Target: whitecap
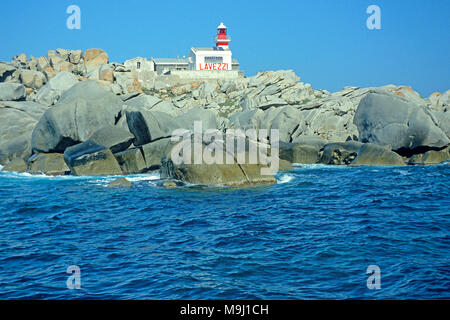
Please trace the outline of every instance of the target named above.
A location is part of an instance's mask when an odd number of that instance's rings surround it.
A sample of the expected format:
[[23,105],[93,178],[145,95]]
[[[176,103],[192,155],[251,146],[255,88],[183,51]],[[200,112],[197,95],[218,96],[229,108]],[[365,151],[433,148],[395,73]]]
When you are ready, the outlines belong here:
[[107,187],[110,183],[119,178],[126,178],[128,181],[133,182],[149,182],[149,184],[154,184],[153,182],[160,179],[160,175],[159,172],[153,172],[149,174],[121,175],[123,176],[101,176],[89,177],[92,179],[88,182],[94,185]]
[[287,174],[282,174],[278,177],[277,178],[277,182],[278,184],[282,184],[289,183],[291,181],[295,178],[294,175],[285,173]]
[[[66,180],[87,180],[91,183],[100,183],[98,184],[108,183],[118,178],[125,177],[131,182],[159,180],[160,176],[159,172],[153,172],[149,174],[144,174],[112,176],[82,176],[66,175],[54,176],[50,175],[46,175],[42,173],[37,174],[33,174],[26,172],[2,172],[2,176],[12,178],[22,178],[33,179]],[[5,167],[0,166],[0,171]]]
[[317,164],[309,164],[293,163],[294,168],[297,167],[299,167],[305,169],[340,169],[349,168],[348,166],[344,165],[335,165]]
[[412,173],[405,170],[397,170],[397,169],[392,172],[397,173],[398,173],[404,176],[407,176],[412,174]]
[[149,174],[145,174],[135,175],[125,176],[125,178],[131,182],[148,181],[160,180],[160,173],[158,172],[153,172]]
[[26,178],[26,179],[45,180],[53,180],[57,181],[66,180],[90,180],[94,178],[98,178],[99,177],[80,176],[64,175],[56,176],[41,174],[43,173],[37,174],[33,174],[26,172],[2,172],[3,177],[23,179]]

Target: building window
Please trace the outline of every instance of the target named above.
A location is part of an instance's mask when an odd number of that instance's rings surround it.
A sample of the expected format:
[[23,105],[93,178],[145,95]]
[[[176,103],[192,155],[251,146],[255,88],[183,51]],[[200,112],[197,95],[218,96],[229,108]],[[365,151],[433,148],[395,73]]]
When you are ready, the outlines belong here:
[[137,62],[137,69],[140,69],[141,65],[141,63],[139,62]]
[[205,63],[223,63],[223,57],[213,56],[209,57],[205,57]]

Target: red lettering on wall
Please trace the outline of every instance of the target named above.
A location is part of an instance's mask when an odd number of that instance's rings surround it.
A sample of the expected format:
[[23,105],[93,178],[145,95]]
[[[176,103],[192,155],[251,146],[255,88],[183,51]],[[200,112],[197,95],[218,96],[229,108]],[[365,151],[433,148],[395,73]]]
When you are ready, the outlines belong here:
[[212,70],[217,71],[215,70],[228,71],[229,69],[229,64],[227,63],[203,63],[205,64],[200,63],[199,66],[199,70]]

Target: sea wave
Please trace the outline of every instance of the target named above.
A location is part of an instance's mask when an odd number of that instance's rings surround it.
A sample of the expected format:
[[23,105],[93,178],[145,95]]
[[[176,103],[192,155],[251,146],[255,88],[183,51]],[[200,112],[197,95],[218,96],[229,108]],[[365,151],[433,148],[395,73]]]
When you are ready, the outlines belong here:
[[[450,201],[448,195],[450,166],[416,166],[400,168],[380,168],[360,167],[343,170],[327,166],[309,166],[277,174],[279,185],[257,188],[243,188],[185,185],[175,190],[167,190],[154,186],[160,176],[156,173],[124,176],[134,184],[132,189],[105,189],[106,184],[118,177],[35,176],[0,172],[0,233],[4,241],[0,255],[0,299],[109,299],[342,299],[449,299],[448,247],[450,216],[448,212]],[[390,285],[376,292],[367,289],[365,273],[369,264],[379,265]],[[70,264],[81,268],[82,290],[67,290],[65,273]],[[397,170],[408,171],[412,175],[403,175]]]
[[277,177],[276,177],[278,185],[279,184],[283,184],[291,182],[295,177],[293,174],[285,173]]
[[[85,176],[63,175],[56,176],[41,174],[33,174],[26,172],[1,172],[1,176],[7,178],[13,178],[30,179],[43,180],[41,179],[50,180],[56,180],[54,181],[63,180],[89,180],[93,182],[100,182],[98,181],[106,182],[110,182],[118,178],[122,178],[123,177],[132,182],[146,181],[150,181],[159,180],[160,176],[159,172],[154,172],[147,174],[122,175],[108,176]],[[5,167],[1,167],[0,170]]]
[[317,164],[309,164],[293,163],[293,167],[296,168],[294,167],[305,169],[344,169],[351,168],[345,165],[335,165]]
[[144,174],[134,175],[125,176],[130,182],[149,181],[159,180],[160,178],[160,173],[156,171],[148,174]]
[[[1,175],[2,177],[11,178],[25,179],[48,180],[53,180],[57,181],[58,180],[90,180],[94,178],[98,178],[99,177],[85,176],[61,175],[57,176],[56,176],[41,174],[33,174],[26,172],[3,172],[2,170]],[[113,176],[109,176],[113,178],[115,177]],[[118,177],[117,175],[116,178]]]
[[395,173],[397,173],[405,176],[408,175],[412,175],[412,173],[407,171],[408,170],[396,169],[392,171]]
[[126,178],[128,181],[136,183],[143,182],[147,182],[151,185],[155,185],[154,182],[158,180],[160,180],[160,175],[157,171],[145,174],[121,175],[123,176],[99,176],[93,177],[91,178],[96,178],[88,182],[98,186],[102,186],[106,187],[110,183],[115,180],[119,178]]

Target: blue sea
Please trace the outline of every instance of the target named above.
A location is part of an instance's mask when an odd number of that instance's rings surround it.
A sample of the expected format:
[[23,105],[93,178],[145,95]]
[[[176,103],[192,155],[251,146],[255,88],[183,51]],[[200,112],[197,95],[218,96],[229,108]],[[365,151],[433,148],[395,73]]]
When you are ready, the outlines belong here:
[[[0,172],[0,299],[364,299],[450,299],[450,165],[385,168],[377,167],[355,168],[335,166],[310,165],[277,175],[278,185],[250,188],[221,188],[189,186],[168,190],[156,187],[158,174],[128,176],[134,187],[127,189],[105,187],[115,177],[52,177]],[[67,268],[74,265],[80,267],[81,289],[68,289],[66,282],[71,275],[67,273]],[[367,268],[373,264],[380,268],[380,289],[369,289]]]

